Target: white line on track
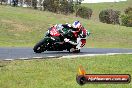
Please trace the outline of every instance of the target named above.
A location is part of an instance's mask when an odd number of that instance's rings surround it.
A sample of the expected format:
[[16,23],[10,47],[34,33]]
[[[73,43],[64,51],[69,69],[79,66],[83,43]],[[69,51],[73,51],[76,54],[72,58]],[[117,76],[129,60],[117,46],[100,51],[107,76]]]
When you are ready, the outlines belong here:
[[28,60],[30,58],[18,58],[20,59],[16,59],[19,60]]
[[62,58],[72,58],[83,57],[94,56],[98,56],[111,55],[115,55],[128,54],[132,54],[132,53],[109,53],[105,54],[89,54],[81,55],[77,55],[65,56],[59,57]]
[[31,59],[29,60],[33,59],[37,59],[50,58],[55,58],[59,59],[66,58],[74,58],[81,57],[85,57],[98,56],[102,56],[107,55],[105,56],[110,55],[115,55],[128,54],[132,54],[132,53],[107,53],[105,54],[92,54],[78,55],[71,55],[63,56],[59,57],[55,56],[41,57],[35,57],[29,58],[25,58],[11,59],[4,59],[4,61],[8,61],[17,60],[26,60]]
[[34,59],[40,59],[44,57],[42,57],[31,57]]
[[15,59],[13,59],[4,59],[4,61],[11,61]]
[[53,58],[57,56],[55,56],[48,56],[46,57]]

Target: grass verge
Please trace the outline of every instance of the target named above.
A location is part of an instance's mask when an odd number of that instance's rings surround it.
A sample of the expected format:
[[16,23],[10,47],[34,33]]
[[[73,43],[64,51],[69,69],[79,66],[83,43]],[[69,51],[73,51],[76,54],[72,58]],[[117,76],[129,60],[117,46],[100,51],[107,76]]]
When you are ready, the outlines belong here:
[[[80,85],[77,84],[75,78],[78,71],[78,67],[81,65],[84,67],[88,74],[128,74],[132,75],[132,71],[131,67],[132,63],[132,55],[116,55],[112,56],[100,56],[80,58],[76,58],[72,59],[73,58],[67,59],[55,59],[55,58],[51,60],[52,59],[38,60],[25,60],[21,61],[17,60],[9,62],[5,61],[0,61],[0,88],[80,88]],[[81,87],[83,88],[126,88],[130,88],[132,85],[132,83],[128,84],[88,84]]]

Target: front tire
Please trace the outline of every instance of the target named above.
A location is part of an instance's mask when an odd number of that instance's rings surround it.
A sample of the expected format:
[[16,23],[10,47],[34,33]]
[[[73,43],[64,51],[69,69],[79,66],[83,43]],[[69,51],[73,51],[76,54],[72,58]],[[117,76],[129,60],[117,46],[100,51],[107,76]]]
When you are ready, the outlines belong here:
[[40,53],[45,51],[44,40],[41,40],[40,42],[35,45],[33,49],[35,53]]

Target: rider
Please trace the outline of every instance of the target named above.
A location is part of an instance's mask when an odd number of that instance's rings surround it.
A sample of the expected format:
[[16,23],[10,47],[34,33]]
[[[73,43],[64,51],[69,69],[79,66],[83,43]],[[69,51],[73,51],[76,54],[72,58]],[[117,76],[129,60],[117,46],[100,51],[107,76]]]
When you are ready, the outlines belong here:
[[[64,39],[65,42],[69,42],[70,44],[75,45],[77,49],[80,49],[82,45],[83,46],[83,42],[86,42],[86,39],[85,38],[86,38],[87,34],[88,36],[90,35],[90,32],[87,32],[87,30],[81,24],[79,21],[75,21],[73,22],[72,26],[69,27],[71,30],[73,32],[76,38],[77,39],[71,40],[67,38]],[[84,38],[85,41],[81,41],[81,38]],[[74,51],[74,48],[73,51]],[[81,42],[80,41],[81,41]]]
[[[71,32],[73,33],[76,38],[77,38],[79,33],[81,30],[80,31],[81,23],[78,21],[77,21],[73,22],[73,24],[68,28],[71,28]],[[72,41],[69,39],[65,38],[64,41],[67,42],[68,42],[74,45],[77,45],[77,41]]]
[[[90,32],[86,32],[88,31],[83,27],[79,21],[74,21],[72,25],[67,23],[65,24],[57,24],[53,26],[56,27],[60,34],[61,34],[60,39],[63,41],[64,38],[64,41],[76,46],[79,50],[81,45],[80,38],[80,37],[83,38],[87,37],[85,36],[90,34],[87,34],[88,33]],[[71,37],[74,33],[74,38],[72,38],[72,39],[67,37],[67,35],[68,33]]]

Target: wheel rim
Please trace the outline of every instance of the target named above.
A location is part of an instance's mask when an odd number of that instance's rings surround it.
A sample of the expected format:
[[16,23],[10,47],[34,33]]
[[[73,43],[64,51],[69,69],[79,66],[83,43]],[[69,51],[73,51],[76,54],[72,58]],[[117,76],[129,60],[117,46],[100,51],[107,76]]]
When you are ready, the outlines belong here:
[[42,48],[38,47],[37,50],[38,51]]

